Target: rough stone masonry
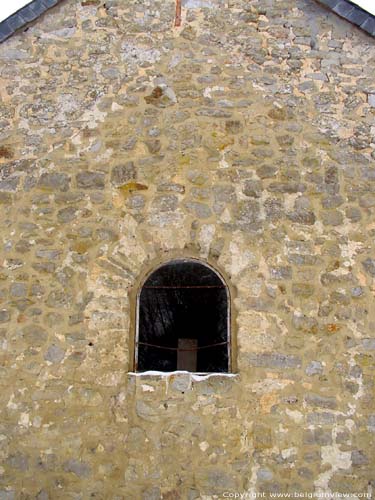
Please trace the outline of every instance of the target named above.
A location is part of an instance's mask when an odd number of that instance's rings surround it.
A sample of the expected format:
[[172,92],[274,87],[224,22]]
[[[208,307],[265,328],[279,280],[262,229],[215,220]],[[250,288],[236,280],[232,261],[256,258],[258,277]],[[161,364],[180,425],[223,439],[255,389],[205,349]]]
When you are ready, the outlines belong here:
[[[371,493],[375,488],[375,411],[374,406],[375,294],[375,39],[311,0],[183,0],[181,27],[174,27],[174,0],[66,0],[0,45],[0,224],[1,246],[0,293],[0,500],[33,499],[189,500],[222,498],[224,493]],[[135,295],[142,276],[157,262],[178,256],[194,256],[224,272],[231,288],[237,374],[202,377],[189,374],[132,375]]]

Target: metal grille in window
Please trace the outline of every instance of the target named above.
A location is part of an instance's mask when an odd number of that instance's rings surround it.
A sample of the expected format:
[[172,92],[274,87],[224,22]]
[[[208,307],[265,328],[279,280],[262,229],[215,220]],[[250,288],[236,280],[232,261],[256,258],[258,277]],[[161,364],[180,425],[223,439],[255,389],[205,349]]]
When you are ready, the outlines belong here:
[[136,370],[141,372],[149,370],[164,371],[185,370],[195,372],[228,372],[230,368],[229,317],[229,294],[227,286],[218,273],[198,261],[190,260],[175,260],[163,265],[153,272],[145,282],[138,296],[136,353],[135,358]]

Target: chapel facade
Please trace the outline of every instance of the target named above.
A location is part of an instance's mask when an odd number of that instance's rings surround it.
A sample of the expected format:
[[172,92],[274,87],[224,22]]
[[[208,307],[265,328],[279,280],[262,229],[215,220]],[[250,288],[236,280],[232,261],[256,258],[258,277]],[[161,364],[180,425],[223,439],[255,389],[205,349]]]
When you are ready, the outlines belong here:
[[123,499],[160,500],[234,498],[235,493],[248,495],[348,493],[370,495],[375,488],[374,330],[375,220],[375,38],[371,35],[373,17],[345,1],[283,0],[182,0],[63,0],[59,2],[31,2],[29,9],[2,28],[4,41],[0,44],[0,161],[1,257],[0,280],[0,499]]

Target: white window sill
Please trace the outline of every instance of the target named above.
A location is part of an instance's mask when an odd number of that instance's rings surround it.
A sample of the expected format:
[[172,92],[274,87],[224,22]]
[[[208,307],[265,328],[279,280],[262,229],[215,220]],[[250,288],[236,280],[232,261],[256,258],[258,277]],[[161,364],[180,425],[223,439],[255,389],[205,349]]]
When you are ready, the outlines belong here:
[[197,372],[179,371],[181,370],[168,372],[157,371],[149,370],[151,371],[139,372],[128,372],[128,375],[132,377],[153,377],[168,378],[172,376],[175,377],[180,375],[183,376],[189,375],[191,378],[191,380],[198,381],[205,380],[211,378],[218,377],[231,378],[235,378],[239,377],[239,373],[229,373],[221,372],[203,373]]

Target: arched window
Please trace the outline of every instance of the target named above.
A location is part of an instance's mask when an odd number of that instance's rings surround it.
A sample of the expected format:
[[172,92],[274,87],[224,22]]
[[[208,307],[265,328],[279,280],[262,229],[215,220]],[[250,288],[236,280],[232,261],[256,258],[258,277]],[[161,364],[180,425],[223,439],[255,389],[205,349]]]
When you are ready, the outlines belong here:
[[149,275],[138,293],[137,304],[137,326],[135,352],[135,369],[140,372],[149,370],[162,371],[186,370],[193,372],[230,372],[230,333],[229,329],[230,303],[229,290],[222,278],[211,267],[196,260],[178,259],[162,265]]

